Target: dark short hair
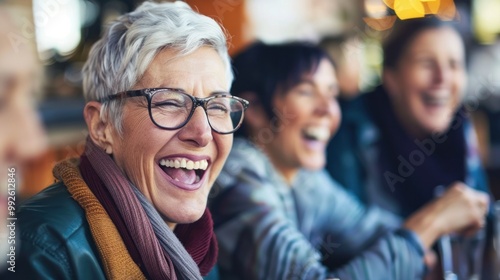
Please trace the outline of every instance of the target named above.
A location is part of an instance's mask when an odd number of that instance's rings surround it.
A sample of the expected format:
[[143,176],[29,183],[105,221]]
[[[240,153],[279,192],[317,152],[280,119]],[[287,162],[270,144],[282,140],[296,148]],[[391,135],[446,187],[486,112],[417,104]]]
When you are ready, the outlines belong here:
[[405,20],[397,20],[389,34],[385,39],[383,43],[383,53],[384,57],[383,64],[384,68],[395,68],[401,57],[416,37],[422,32],[431,29],[436,29],[446,27],[450,27],[456,31],[460,36],[459,28],[456,21],[444,21],[434,16],[428,16],[428,17]]
[[[274,117],[272,102],[276,94],[282,94],[299,84],[303,76],[315,72],[321,60],[327,58],[334,66],[333,62],[326,52],[317,46],[310,43],[300,42],[293,42],[278,44],[266,44],[261,42],[257,42],[252,44],[234,56],[233,63],[233,67],[235,75],[231,90],[232,94],[238,96],[245,92],[253,92],[269,118]],[[244,123],[236,134],[246,136],[247,130]]]

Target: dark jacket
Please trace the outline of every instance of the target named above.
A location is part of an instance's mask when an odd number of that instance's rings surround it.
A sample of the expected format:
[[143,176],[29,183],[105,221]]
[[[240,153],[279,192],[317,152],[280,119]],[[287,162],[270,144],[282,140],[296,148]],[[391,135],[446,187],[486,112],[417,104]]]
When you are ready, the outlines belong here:
[[84,211],[76,201],[70,195],[63,183],[59,182],[47,188],[27,201],[18,208],[17,215],[17,221],[16,260],[15,273],[9,272],[5,275],[9,279],[106,279],[105,273],[103,269],[98,250],[95,245]]
[[[15,272],[6,271],[0,274],[0,279],[44,279],[69,279],[73,280],[80,279],[88,279],[97,280],[107,278],[101,262],[99,251],[96,246],[82,207],[73,199],[62,182],[58,182],[44,190],[28,200],[19,207],[16,216],[16,230],[17,234],[16,249]],[[218,280],[218,270],[215,266],[210,273],[203,279]]]
[[[433,189],[438,185],[428,184],[426,178],[446,177],[440,171],[425,173],[422,168],[437,156],[447,159],[445,166],[449,167],[454,162],[458,169],[463,168],[463,178],[459,179],[474,189],[490,193],[484,171],[481,165],[473,128],[465,112],[459,111],[454,121],[463,125],[446,133],[447,139],[441,143],[432,137],[419,141],[403,134],[386,134],[387,127],[392,128],[399,126],[382,86],[372,92],[366,93],[355,99],[341,104],[343,117],[340,129],[329,144],[327,159],[327,169],[334,179],[344,186],[364,203],[368,205],[374,204],[384,208],[402,217],[406,217],[426,203],[433,199]],[[405,141],[404,137],[408,137],[408,144],[412,145],[410,151],[424,155],[423,162],[414,163],[412,158],[406,153],[400,151],[394,147]],[[463,150],[450,153],[445,157],[438,153],[437,146],[451,147],[455,138],[461,138],[463,143]],[[458,179],[453,179],[441,184],[446,186]],[[426,151],[429,145],[436,148],[433,152]],[[398,173],[410,169],[410,175]],[[404,182],[387,180],[395,177]],[[421,142],[426,144],[417,145],[413,142]],[[407,164],[400,170],[402,163]]]

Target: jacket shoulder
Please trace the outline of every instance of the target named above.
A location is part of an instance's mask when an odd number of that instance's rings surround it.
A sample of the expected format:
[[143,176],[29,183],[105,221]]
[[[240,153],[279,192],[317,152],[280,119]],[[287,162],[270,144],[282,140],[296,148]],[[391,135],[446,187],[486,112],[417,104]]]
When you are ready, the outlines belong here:
[[83,209],[72,197],[63,183],[56,183],[24,202],[19,208],[17,214],[17,220],[19,231],[20,251],[18,265],[23,272],[35,275],[35,279],[51,278],[64,279],[101,279],[105,278],[102,268],[101,261]]
[[23,231],[23,235],[31,235],[41,237],[50,230],[52,233],[57,232],[60,238],[67,239],[73,235],[77,231],[87,226],[84,211],[76,201],[72,198],[63,183],[59,182],[45,189],[31,198],[22,203],[17,212],[17,218],[20,227]]

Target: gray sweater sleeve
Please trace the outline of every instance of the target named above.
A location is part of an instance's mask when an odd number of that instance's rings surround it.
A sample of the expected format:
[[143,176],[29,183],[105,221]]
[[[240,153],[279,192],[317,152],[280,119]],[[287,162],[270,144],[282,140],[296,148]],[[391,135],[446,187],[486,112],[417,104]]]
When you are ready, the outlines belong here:
[[[424,270],[422,245],[414,233],[404,230],[391,230],[395,219],[389,218],[390,222],[384,220],[384,213],[374,208],[365,209],[343,190],[328,183],[323,187],[318,187],[317,182],[311,185],[315,190],[305,187],[294,196],[304,198],[305,193],[309,194],[307,200],[311,205],[301,203],[302,207],[298,212],[304,212],[298,224],[285,213],[289,209],[284,205],[282,196],[267,178],[260,177],[254,173],[242,172],[231,186],[224,188],[218,196],[211,208],[214,217],[215,229],[218,236],[220,250],[218,263],[223,277],[239,279],[316,279],[339,278],[343,280],[350,279],[389,279],[406,280],[421,279]],[[349,261],[339,268],[332,269],[324,264],[327,257],[338,255],[346,255]],[[300,228],[313,223],[318,226],[307,237]],[[326,241],[318,242],[314,241],[314,236],[326,236]]]

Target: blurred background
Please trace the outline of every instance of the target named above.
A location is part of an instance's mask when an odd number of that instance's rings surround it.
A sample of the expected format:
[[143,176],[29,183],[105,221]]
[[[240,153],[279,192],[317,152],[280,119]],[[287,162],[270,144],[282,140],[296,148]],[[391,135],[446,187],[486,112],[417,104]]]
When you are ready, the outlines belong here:
[[[78,155],[83,151],[84,141],[87,134],[82,114],[84,104],[81,85],[81,69],[91,46],[99,37],[106,23],[123,13],[133,9],[143,1],[133,0],[0,0],[19,12],[18,23],[21,27],[19,32],[9,37],[13,45],[24,40],[34,40],[39,58],[43,66],[45,78],[42,91],[37,100],[37,108],[49,136],[49,149],[41,156],[26,163],[19,178],[21,186],[17,194],[21,199],[31,196],[53,182],[52,168],[57,161]],[[250,42],[257,39],[270,43],[293,40],[306,40],[315,42],[327,49],[337,63],[342,98],[349,99],[378,84],[382,58],[380,43],[390,30],[395,18],[394,11],[386,7],[395,1],[385,0],[187,0],[189,4],[201,13],[214,18],[224,26],[230,38],[230,53],[233,54]],[[483,162],[488,171],[492,190],[496,198],[500,197],[500,0],[442,0],[450,5],[458,13],[462,32],[466,41],[468,62],[469,82],[465,100],[476,124]],[[440,0],[424,0],[430,2]]]

